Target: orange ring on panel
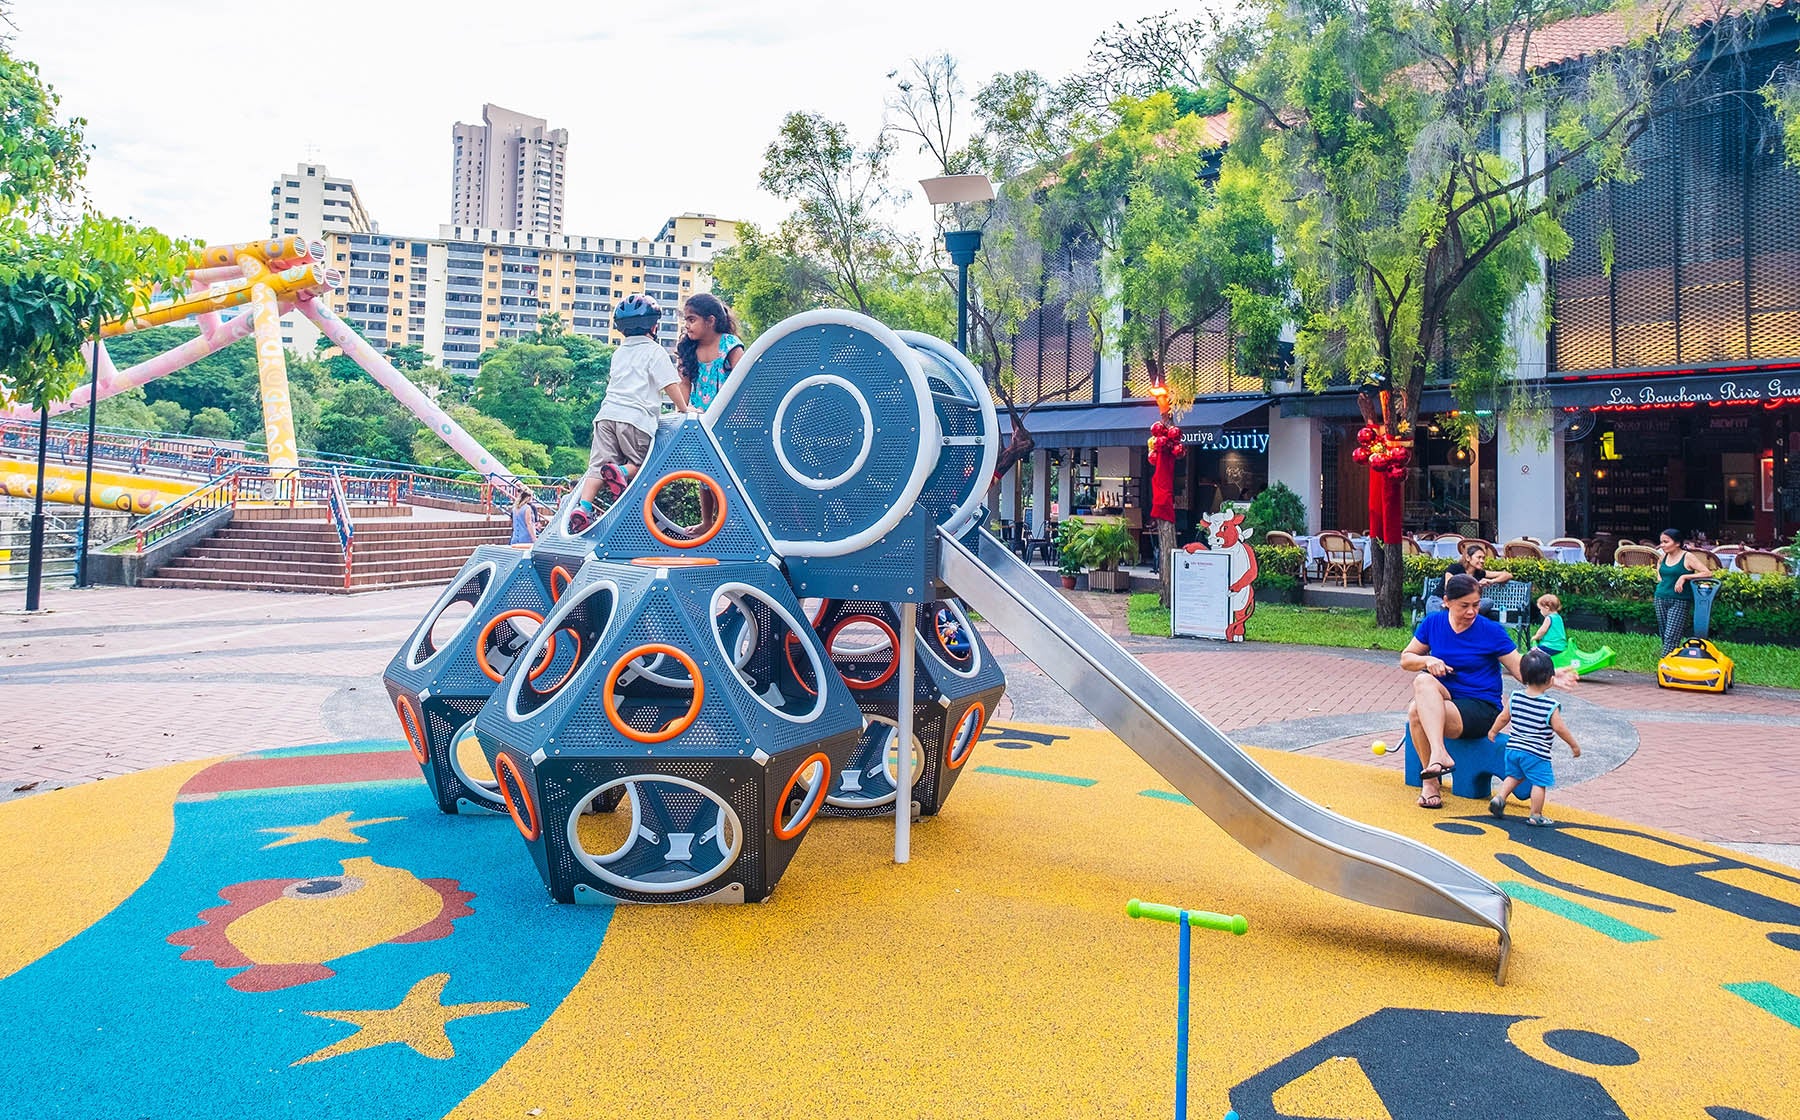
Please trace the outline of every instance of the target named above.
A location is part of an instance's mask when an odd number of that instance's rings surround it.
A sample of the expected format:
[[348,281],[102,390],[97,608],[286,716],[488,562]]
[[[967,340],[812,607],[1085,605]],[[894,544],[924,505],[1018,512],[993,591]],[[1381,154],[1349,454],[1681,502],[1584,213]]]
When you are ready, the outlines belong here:
[[[646,495],[643,506],[643,514],[646,527],[653,539],[669,547],[685,549],[697,547],[711,540],[724,526],[727,512],[725,493],[720,485],[709,476],[697,471],[682,470],[669,473],[656,481]],[[717,505],[717,510],[713,524],[698,536],[684,541],[669,536],[656,525],[655,501],[662,488],[673,481],[692,480],[703,484],[711,491]]]
[[[535,805],[521,773],[510,755],[502,752],[496,756],[494,768],[497,782],[505,805],[517,828],[528,842],[536,841],[540,834],[540,823]],[[520,800],[525,804],[525,816],[530,820],[529,826],[522,817],[510,791],[515,784],[518,788]],[[513,781],[506,780],[509,773]]]
[[[515,609],[502,612],[489,621],[480,633],[476,648],[476,660],[481,671],[491,680],[498,683],[503,681],[503,676],[490,665],[487,658],[488,640],[497,626],[507,619],[520,617],[529,618],[541,625],[544,620],[542,615],[525,609]],[[545,651],[545,666],[554,658],[555,638],[553,634]],[[532,680],[544,670],[542,666],[532,675]]]
[[[787,840],[801,834],[825,802],[824,789],[829,788],[831,766],[829,758],[821,752],[807,757],[793,772],[777,800],[772,830],[776,839]],[[809,809],[801,819],[784,827],[780,822],[781,811],[799,779],[816,762],[822,765],[823,771],[820,781],[820,788]]]
[[[551,571],[549,582],[549,588],[553,604],[558,601],[562,592],[567,589],[573,578],[569,572],[558,564]],[[562,579],[559,587],[558,580],[559,575]]]
[[883,631],[889,640],[892,653],[891,659],[885,670],[876,678],[866,681],[859,681],[843,674],[840,668],[840,674],[850,688],[858,690],[870,690],[885,684],[897,671],[900,654],[898,636],[892,627],[883,620],[873,615],[858,613],[847,615],[831,628],[824,641],[827,657],[831,655],[832,643],[844,627],[854,622],[868,622]]
[[[673,646],[662,643],[646,643],[630,650],[620,656],[609,671],[603,686],[602,706],[612,727],[630,741],[647,744],[664,742],[676,737],[688,729],[699,715],[704,700],[704,682],[696,664],[689,655]],[[618,680],[626,666],[637,659],[652,654],[662,654],[672,657],[686,669],[693,684],[692,695],[685,713],[656,732],[644,732],[630,726],[620,717],[615,702],[615,692]]]
[[412,699],[404,694],[396,698],[396,709],[403,728],[403,734],[417,762],[422,765],[429,763],[429,755],[419,716]]
[[[986,713],[983,703],[975,702],[958,722],[946,742],[945,755],[945,765],[951,769],[957,769],[967,761],[985,727]],[[972,714],[977,720],[965,747],[959,755],[955,753],[956,744],[961,737],[960,733]]]
[[810,695],[817,695],[817,690],[807,685],[800,671],[793,658],[794,649],[802,643],[798,635],[790,632],[784,640],[784,651],[789,669],[794,675],[796,682]]

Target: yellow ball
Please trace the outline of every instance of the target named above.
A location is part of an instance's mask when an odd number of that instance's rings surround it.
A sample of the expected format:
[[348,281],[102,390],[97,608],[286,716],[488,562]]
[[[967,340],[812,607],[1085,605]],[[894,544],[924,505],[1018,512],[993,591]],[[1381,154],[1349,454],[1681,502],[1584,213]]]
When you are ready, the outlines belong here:
[[1388,745],[1383,741],[1378,740],[1372,743],[1371,748],[1372,753],[1378,756],[1385,755],[1389,749]]

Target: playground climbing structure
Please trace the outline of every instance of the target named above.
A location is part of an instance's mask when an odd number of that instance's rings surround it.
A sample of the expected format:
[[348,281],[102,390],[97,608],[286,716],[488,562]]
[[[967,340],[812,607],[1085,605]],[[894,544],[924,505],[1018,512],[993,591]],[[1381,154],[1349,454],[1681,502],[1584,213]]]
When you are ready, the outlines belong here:
[[397,654],[385,678],[407,736],[443,808],[501,810],[511,815],[552,895],[563,901],[753,901],[768,897],[806,832],[826,816],[894,812],[897,860],[906,861],[913,816],[940,812],[1005,684],[969,617],[975,610],[1244,846],[1303,881],[1357,902],[1496,930],[1502,981],[1509,952],[1509,899],[1493,884],[1427,846],[1337,815],[1284,787],[983,530],[981,500],[995,469],[999,425],[981,375],[949,345],[846,312],[813,311],[777,324],[747,351],[705,416],[665,419],[645,465],[604,517],[571,535],[566,504],[524,561],[478,552]]

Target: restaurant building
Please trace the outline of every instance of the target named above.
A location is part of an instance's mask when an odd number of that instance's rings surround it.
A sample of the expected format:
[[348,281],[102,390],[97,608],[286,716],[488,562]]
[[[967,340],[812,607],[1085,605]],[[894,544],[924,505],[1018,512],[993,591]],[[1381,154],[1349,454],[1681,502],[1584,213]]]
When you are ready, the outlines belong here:
[[[1788,159],[1778,123],[1758,92],[1778,65],[1794,67],[1800,21],[1782,11],[1767,18],[1747,50],[1715,65],[1703,94],[1660,111],[1633,148],[1637,178],[1588,190],[1565,218],[1574,246],[1565,259],[1548,264],[1540,315],[1516,314],[1514,322],[1548,321],[1549,331],[1517,330],[1515,400],[1493,399],[1475,417],[1483,437],[1471,447],[1450,438],[1446,417],[1459,409],[1447,386],[1428,388],[1422,398],[1416,462],[1405,483],[1405,522],[1410,531],[1455,531],[1496,540],[1567,535],[1642,540],[1671,525],[1722,542],[1776,544],[1800,532],[1800,168]],[[1189,452],[1176,486],[1184,540],[1198,514],[1282,480],[1305,501],[1310,528],[1366,529],[1368,471],[1350,458],[1362,420],[1352,389],[1307,393],[1234,370],[1224,335],[1201,332],[1182,367],[1196,402],[1181,420]],[[1039,445],[1027,485],[1002,486],[1002,516],[1039,529],[1052,510],[1078,510],[1103,494],[1147,518],[1145,439],[1155,415],[1147,380],[1117,359],[1095,355],[1087,325],[1048,305],[1023,327],[1012,358],[1018,400],[1044,399],[1026,420]],[[1564,56],[1538,60],[1540,66],[1579,65],[1579,58],[1618,45],[1602,20],[1592,34],[1557,37]],[[1526,133],[1543,140],[1542,117],[1525,121]]]

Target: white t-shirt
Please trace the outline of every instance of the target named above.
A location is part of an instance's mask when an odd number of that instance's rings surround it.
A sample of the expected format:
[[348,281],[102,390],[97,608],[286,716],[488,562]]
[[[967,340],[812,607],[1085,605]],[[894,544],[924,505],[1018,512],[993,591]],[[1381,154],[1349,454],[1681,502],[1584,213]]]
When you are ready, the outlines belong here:
[[665,388],[680,379],[677,368],[662,345],[650,336],[635,336],[625,340],[612,356],[608,387],[602,406],[596,417],[629,424],[654,436]]

